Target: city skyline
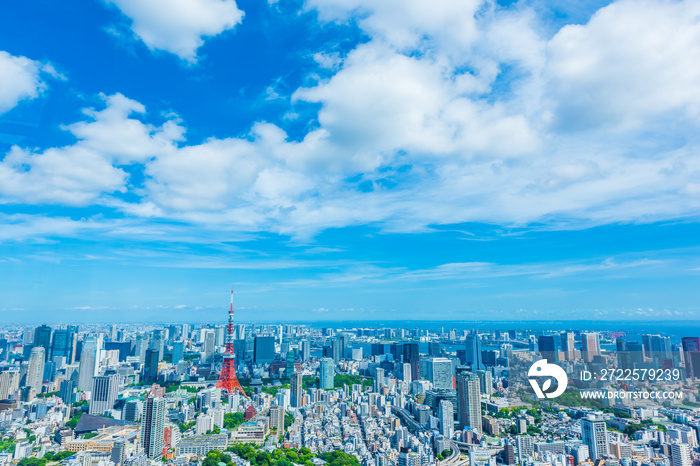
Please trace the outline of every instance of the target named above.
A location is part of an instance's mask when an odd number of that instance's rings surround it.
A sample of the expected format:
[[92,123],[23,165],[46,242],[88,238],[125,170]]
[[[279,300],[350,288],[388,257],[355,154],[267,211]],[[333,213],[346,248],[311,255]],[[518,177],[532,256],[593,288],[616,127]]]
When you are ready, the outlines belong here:
[[539,2],[446,1],[433,5],[416,0],[388,4],[361,0],[254,1],[186,0],[163,16],[156,1],[113,0],[60,5],[35,0],[7,5],[0,19],[0,200],[0,316],[5,322],[107,321],[113,313],[123,321],[215,321],[232,283],[237,291],[236,305],[245,321],[386,320],[432,318],[448,320],[700,320],[696,288],[700,272],[699,127],[700,63],[696,1],[628,1]]

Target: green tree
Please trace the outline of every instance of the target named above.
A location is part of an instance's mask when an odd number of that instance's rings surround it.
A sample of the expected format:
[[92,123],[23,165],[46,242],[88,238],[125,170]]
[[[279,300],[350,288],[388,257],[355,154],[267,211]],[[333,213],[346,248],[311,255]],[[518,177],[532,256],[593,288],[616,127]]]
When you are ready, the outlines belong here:
[[240,425],[244,422],[244,415],[241,413],[235,412],[237,413],[224,413],[224,427],[227,429],[234,429]]

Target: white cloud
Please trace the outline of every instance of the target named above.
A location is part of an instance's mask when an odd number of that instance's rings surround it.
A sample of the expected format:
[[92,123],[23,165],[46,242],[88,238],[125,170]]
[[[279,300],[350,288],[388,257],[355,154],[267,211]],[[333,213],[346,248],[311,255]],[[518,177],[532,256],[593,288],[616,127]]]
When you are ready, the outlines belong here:
[[566,129],[578,129],[604,126],[625,129],[642,125],[655,117],[665,116],[674,119],[685,117],[700,123],[700,3],[693,1],[672,2],[649,0],[638,1],[620,0],[597,11],[586,25],[566,25],[552,38],[547,47],[548,56],[545,74],[551,87],[549,101],[555,124]]
[[22,56],[14,56],[4,51],[0,51],[0,82],[3,84],[0,87],[0,114],[4,113],[16,106],[20,101],[32,99],[36,98],[45,88],[45,84],[41,78],[41,74],[45,67],[47,71],[52,71],[53,67],[41,63]]
[[[652,1],[633,3],[624,0],[601,9],[587,24],[565,27],[548,41],[537,31],[534,13],[522,7],[506,12],[487,2],[442,1],[429,8],[421,1],[393,2],[352,0],[313,0],[308,5],[319,9],[322,20],[356,19],[371,39],[343,55],[321,50],[313,58],[333,75],[296,91],[290,101],[320,103],[317,125],[300,140],[291,140],[282,128],[266,122],[255,122],[248,134],[187,145],[182,122],[174,115],[161,125],[144,124],[144,105],[117,94],[106,98],[106,109],[86,112],[90,120],[65,127],[80,140],[71,146],[37,152],[16,148],[0,164],[0,192],[7,202],[57,202],[75,205],[98,202],[134,216],[168,218],[224,230],[271,231],[306,237],[326,228],[373,224],[389,231],[424,231],[434,224],[483,222],[507,225],[547,224],[561,229],[624,221],[650,221],[696,215],[700,207],[698,122],[694,110],[700,103],[700,51],[696,3]],[[129,187],[125,166],[137,163],[146,176],[143,187]],[[142,200],[128,203],[109,194],[130,190]],[[665,143],[671,133],[683,143]]]
[[197,58],[197,49],[203,45],[205,38],[215,36],[234,27],[242,21],[243,13],[237,6],[235,0],[106,0],[116,6],[132,21],[131,28],[134,34],[151,50],[164,50],[190,62],[195,62]]
[[14,146],[0,163],[0,193],[4,198],[2,202],[42,203],[72,205],[89,205],[104,193],[126,192],[128,175],[120,166],[160,155],[175,149],[174,141],[181,139],[184,130],[178,126],[177,119],[171,119],[158,128],[128,117],[134,112],[143,113],[145,110],[142,105],[119,94],[108,97],[102,96],[107,106],[103,111],[85,110],[91,121],[76,123],[65,128],[79,138],[75,144],[58,148],[50,148],[43,151],[36,151]]

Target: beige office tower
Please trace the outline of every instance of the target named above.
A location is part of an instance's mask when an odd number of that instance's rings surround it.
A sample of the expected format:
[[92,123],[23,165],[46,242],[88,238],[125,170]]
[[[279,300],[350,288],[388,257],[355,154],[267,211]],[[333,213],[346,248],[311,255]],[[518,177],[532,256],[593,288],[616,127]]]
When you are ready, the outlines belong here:
[[7,370],[0,372],[0,400],[4,400],[9,398],[11,394],[15,393],[19,389],[20,373],[18,370]]
[[285,411],[284,407],[280,406],[274,406],[269,409],[270,427],[271,430],[276,430],[278,436],[284,436],[284,425]]
[[480,381],[477,375],[470,372],[463,372],[458,375],[457,382],[458,408],[460,428],[470,427],[473,431],[481,433],[482,429]]
[[34,347],[31,351],[26,378],[26,386],[34,388],[40,394],[43,381],[43,376],[45,360],[45,349],[42,347]]

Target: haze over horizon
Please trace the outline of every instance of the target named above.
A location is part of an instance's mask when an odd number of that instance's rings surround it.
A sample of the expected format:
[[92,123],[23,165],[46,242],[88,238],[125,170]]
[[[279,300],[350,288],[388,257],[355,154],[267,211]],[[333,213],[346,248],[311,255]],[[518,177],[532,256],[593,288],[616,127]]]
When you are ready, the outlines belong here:
[[32,0],[6,5],[0,23],[0,316],[6,322],[223,321],[231,284],[236,292],[237,318],[244,322],[343,320],[455,320],[698,321],[700,170],[700,3],[689,1],[589,1],[573,2],[446,0],[440,2],[344,0],[271,1],[183,0],[162,16],[162,0],[57,3]]

